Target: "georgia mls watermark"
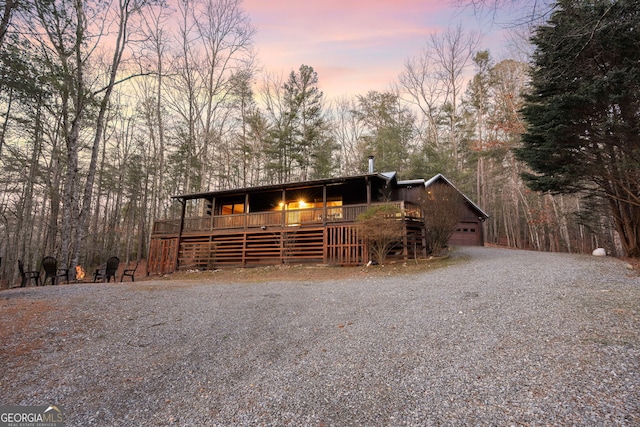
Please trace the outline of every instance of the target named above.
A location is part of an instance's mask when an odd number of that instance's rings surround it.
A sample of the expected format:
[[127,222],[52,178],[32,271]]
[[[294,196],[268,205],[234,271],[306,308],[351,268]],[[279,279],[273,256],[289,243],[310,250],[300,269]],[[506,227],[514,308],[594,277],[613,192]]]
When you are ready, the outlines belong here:
[[0,427],[64,427],[64,415],[62,406],[52,406],[0,406]]

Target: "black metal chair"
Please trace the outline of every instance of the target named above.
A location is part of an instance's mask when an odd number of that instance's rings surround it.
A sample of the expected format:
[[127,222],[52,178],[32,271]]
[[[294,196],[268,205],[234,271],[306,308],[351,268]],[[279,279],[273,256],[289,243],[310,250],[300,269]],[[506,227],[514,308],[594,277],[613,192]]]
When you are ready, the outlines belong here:
[[52,285],[56,285],[57,279],[57,260],[53,257],[47,256],[43,258],[41,266],[45,273],[44,278],[42,284],[43,286],[47,284],[47,280],[50,279]]
[[114,256],[107,260],[106,264],[97,269],[94,274],[94,283],[99,280],[107,282],[110,282],[111,276],[116,282],[116,274],[119,264],[119,258]]
[[58,284],[58,278],[65,278],[67,283],[69,282],[69,269],[61,269],[57,268],[57,261],[54,257],[46,256],[42,261],[42,268],[45,272],[44,280],[42,284],[46,286],[47,279],[51,279],[51,284],[54,285]]
[[135,272],[138,266],[139,262],[138,260],[133,268],[127,268],[125,267],[121,276],[121,282],[123,282],[124,277],[131,277],[132,282],[136,281],[134,279]]
[[25,271],[23,262],[20,260],[18,260],[18,264],[19,270],[21,277],[21,283],[20,287],[25,287],[31,280],[35,281],[36,286],[39,286],[40,282],[40,271]]

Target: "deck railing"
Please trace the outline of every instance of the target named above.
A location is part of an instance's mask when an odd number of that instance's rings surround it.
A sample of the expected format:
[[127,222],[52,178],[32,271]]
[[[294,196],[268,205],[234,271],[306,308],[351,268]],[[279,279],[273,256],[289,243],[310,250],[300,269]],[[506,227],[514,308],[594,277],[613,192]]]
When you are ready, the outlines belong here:
[[[317,208],[293,210],[257,212],[244,214],[224,215],[185,218],[183,232],[208,231],[216,229],[236,229],[255,228],[275,226],[294,226],[331,223],[354,222],[358,216],[372,206],[381,205],[392,205],[398,208],[403,218],[417,220],[421,219],[420,209],[417,205],[407,202],[400,201],[396,202],[375,203],[370,205],[365,204],[349,205],[337,207]],[[179,232],[180,219],[160,220],[154,222],[154,234],[170,234]]]

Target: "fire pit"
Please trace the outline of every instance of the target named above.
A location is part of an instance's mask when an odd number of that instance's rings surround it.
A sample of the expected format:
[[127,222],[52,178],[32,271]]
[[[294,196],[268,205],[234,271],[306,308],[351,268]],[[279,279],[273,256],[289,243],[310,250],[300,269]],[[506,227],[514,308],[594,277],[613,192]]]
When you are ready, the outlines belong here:
[[75,281],[76,283],[80,283],[85,282],[86,276],[86,271],[81,265],[77,265],[75,268]]

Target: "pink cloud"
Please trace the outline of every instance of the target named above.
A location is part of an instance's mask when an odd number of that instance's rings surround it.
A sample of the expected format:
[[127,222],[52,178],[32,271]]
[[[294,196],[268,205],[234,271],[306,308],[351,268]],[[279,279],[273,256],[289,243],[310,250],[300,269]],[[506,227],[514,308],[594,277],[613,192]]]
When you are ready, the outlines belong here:
[[370,90],[385,90],[401,71],[406,58],[418,55],[430,34],[441,30],[451,24],[456,12],[446,0],[335,0],[313,1],[285,0],[244,0],[243,5],[257,31],[255,44],[265,71],[286,74],[304,64],[312,66],[318,73],[321,88],[329,98],[347,94],[352,95],[365,93]]

